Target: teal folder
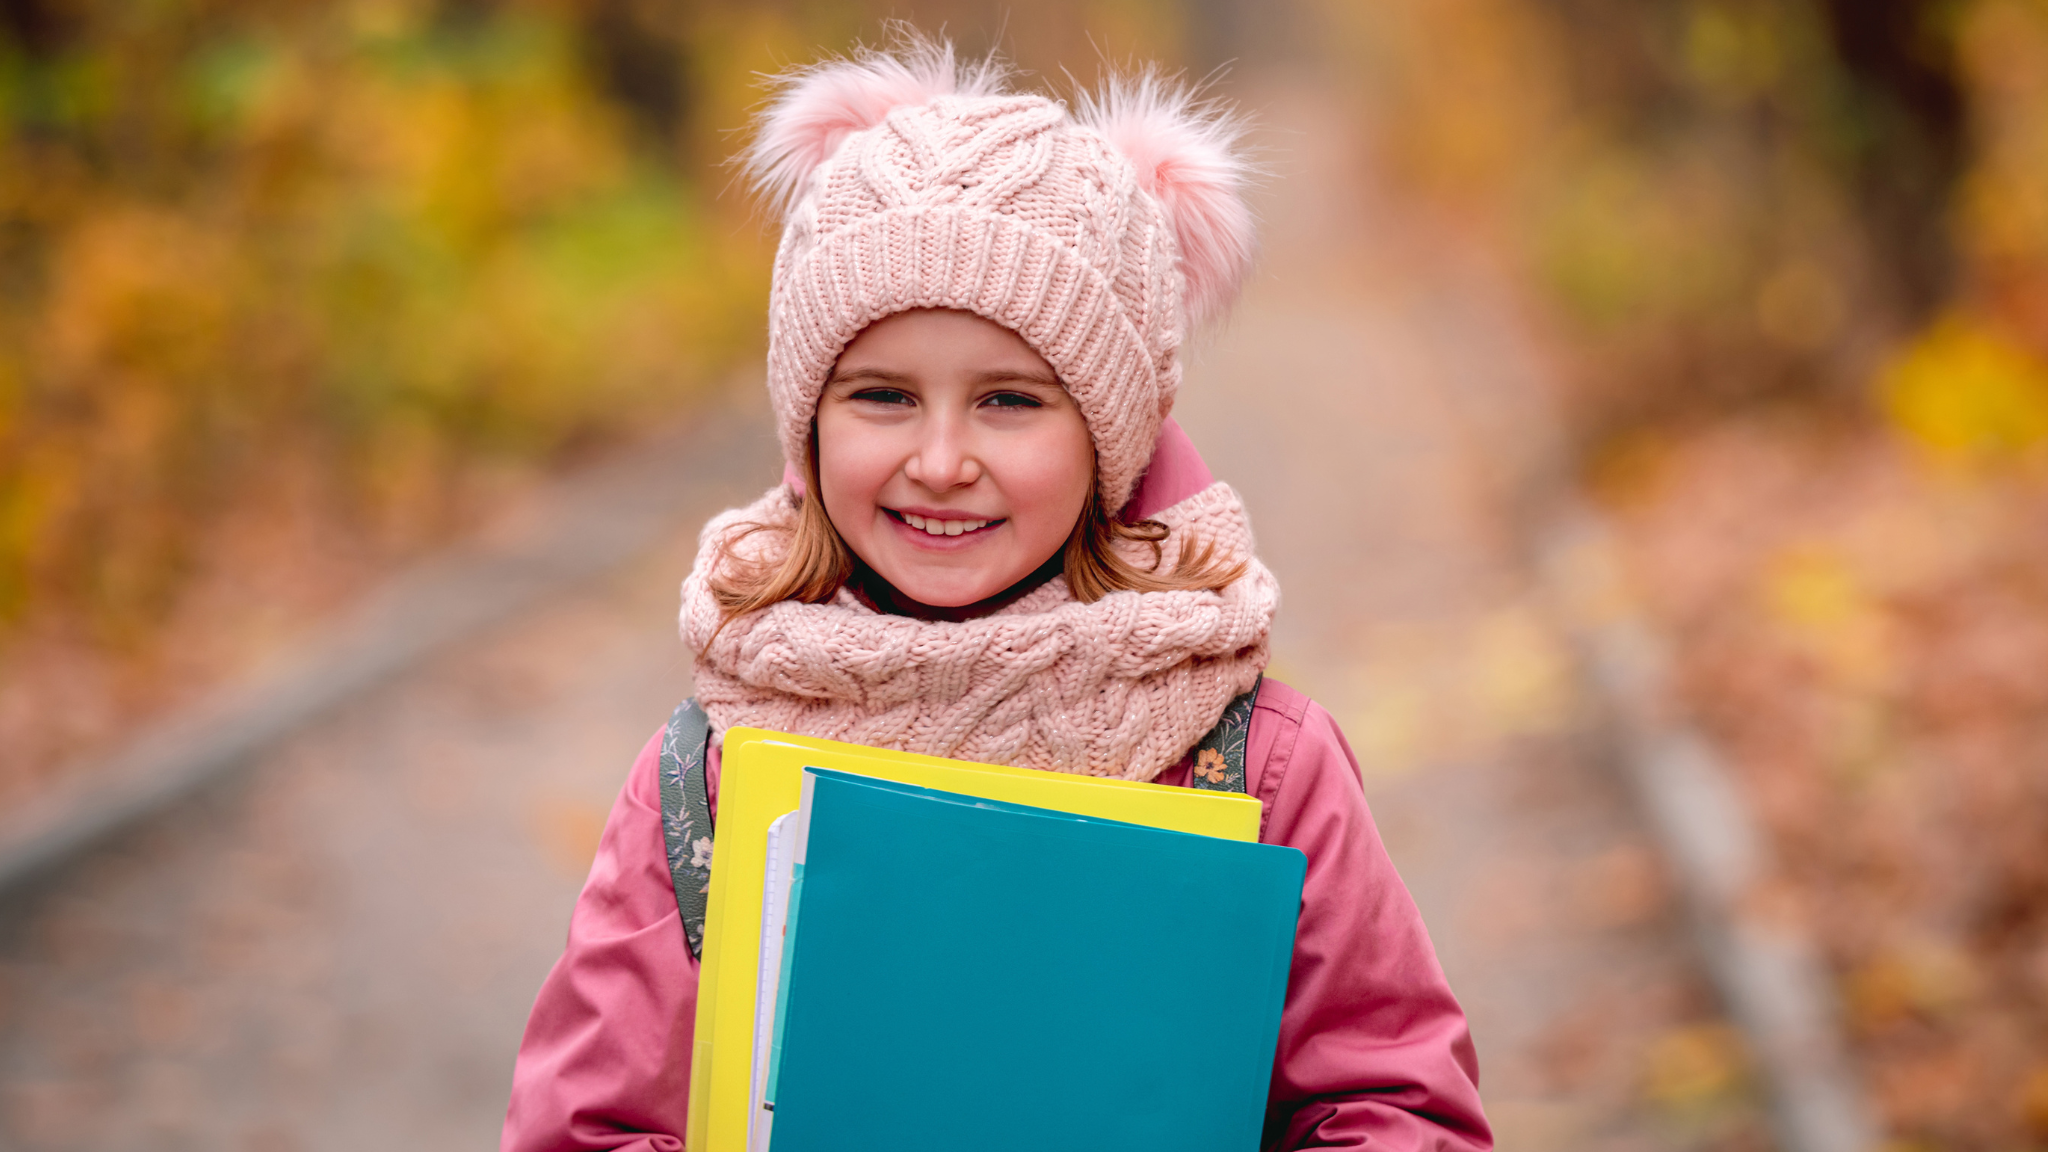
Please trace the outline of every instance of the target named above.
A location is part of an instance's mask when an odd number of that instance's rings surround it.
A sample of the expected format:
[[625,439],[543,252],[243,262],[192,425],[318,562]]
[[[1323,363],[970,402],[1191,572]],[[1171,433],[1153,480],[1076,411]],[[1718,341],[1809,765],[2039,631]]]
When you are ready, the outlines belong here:
[[1063,1149],[1253,1152],[1259,1146],[1305,870],[1304,855],[1290,848],[1223,840],[991,801],[815,768],[807,772],[808,825],[802,887],[789,916],[773,1101],[772,1152],[915,1152],[926,1149],[1029,1152]]

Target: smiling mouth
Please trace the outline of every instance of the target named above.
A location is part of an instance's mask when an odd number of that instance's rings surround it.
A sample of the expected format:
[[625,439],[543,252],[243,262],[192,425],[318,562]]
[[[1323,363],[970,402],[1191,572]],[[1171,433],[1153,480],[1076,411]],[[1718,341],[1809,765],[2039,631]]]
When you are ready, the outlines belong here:
[[960,536],[1002,524],[1004,519],[943,519],[883,509],[891,518],[912,528],[933,536]]

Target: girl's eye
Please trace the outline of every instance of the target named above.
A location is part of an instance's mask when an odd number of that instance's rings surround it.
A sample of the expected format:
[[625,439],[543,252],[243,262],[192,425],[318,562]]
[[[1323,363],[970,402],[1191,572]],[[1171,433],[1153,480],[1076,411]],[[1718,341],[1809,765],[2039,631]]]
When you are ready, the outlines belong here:
[[1001,408],[1036,408],[1044,406],[1041,401],[1026,394],[1014,392],[999,392],[988,397],[982,402],[986,405]]
[[851,400],[890,405],[907,405],[911,403],[910,397],[900,390],[885,388],[870,388],[857,391],[848,396]]

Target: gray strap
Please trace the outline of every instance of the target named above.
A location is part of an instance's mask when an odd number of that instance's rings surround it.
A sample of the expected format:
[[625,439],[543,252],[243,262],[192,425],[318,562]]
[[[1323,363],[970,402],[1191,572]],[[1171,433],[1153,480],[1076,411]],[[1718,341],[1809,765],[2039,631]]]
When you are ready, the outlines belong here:
[[708,798],[707,761],[710,730],[706,714],[692,697],[675,708],[662,739],[659,769],[663,829],[668,863],[688,945],[692,958],[701,958],[707,910],[714,828]]
[[1215,726],[1195,746],[1190,785],[1197,789],[1245,794],[1247,790],[1246,758],[1250,722],[1262,678],[1249,691],[1232,700]]

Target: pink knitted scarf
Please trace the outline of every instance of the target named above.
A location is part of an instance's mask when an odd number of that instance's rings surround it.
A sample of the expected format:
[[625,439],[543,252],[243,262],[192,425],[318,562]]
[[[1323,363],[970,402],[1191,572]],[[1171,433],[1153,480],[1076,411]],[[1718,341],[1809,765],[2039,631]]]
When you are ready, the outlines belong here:
[[[717,731],[752,726],[944,757],[1146,781],[1176,763],[1215,724],[1229,701],[1253,686],[1267,662],[1270,626],[1278,601],[1277,582],[1255,556],[1243,507],[1230,487],[1218,481],[1150,516],[1171,530],[1163,548],[1169,565],[1191,533],[1216,544],[1218,556],[1246,562],[1246,574],[1221,592],[1116,592],[1090,604],[1077,601],[1059,576],[993,615],[962,622],[941,622],[877,613],[844,588],[825,604],[785,601],[734,620],[725,627],[705,578],[726,544],[752,524],[793,526],[798,505],[791,488],[778,486],[752,505],[714,517],[702,534],[695,566],[682,587],[681,633],[696,655],[696,693]],[[751,558],[787,544],[788,532],[758,532],[738,546]],[[1132,559],[1150,563],[1146,546]]]

